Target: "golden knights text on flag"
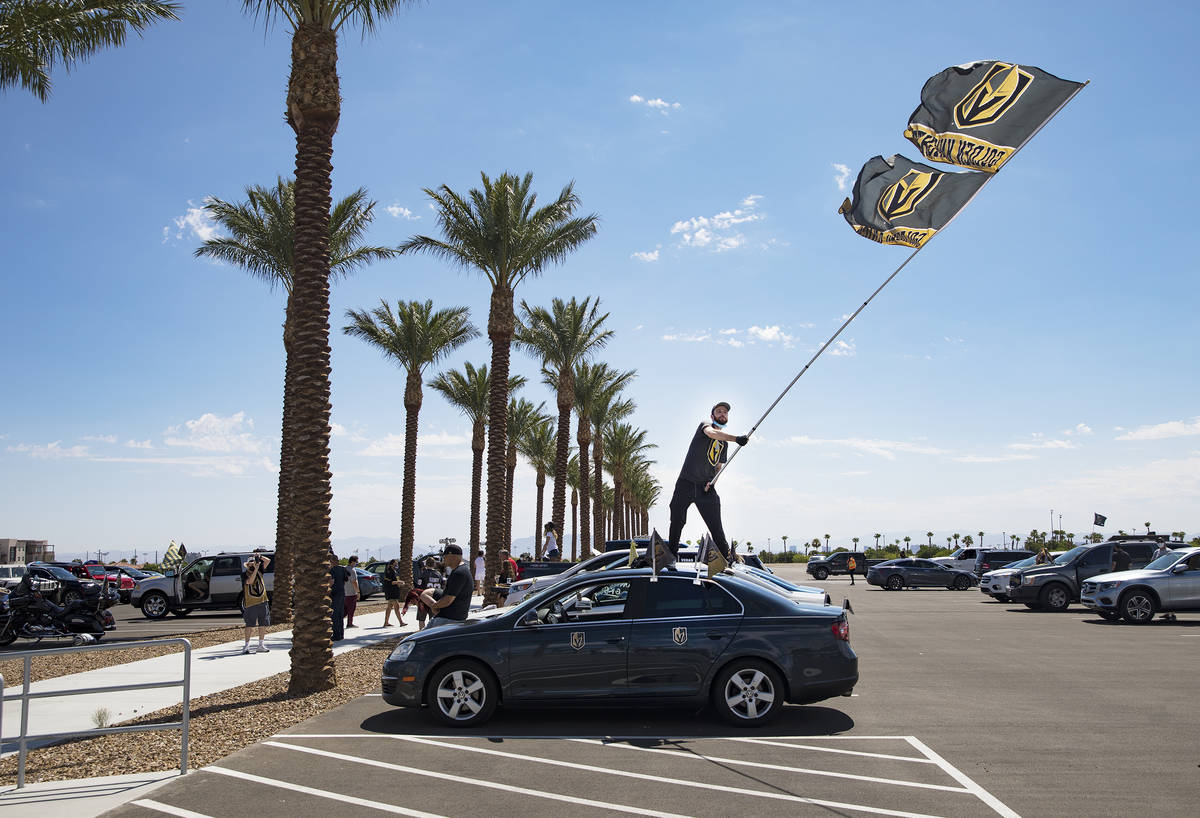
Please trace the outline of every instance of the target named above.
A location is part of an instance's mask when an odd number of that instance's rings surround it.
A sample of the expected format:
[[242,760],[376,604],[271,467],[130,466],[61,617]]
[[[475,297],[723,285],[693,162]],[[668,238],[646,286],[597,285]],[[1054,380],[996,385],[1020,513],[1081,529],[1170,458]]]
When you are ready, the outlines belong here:
[[164,556],[161,566],[164,570],[176,568],[183,562],[187,553],[184,544],[177,544],[172,540]]
[[919,248],[950,220],[988,179],[989,174],[973,172],[954,173],[942,171],[895,154],[889,160],[879,156],[871,158],[862,168],[853,189],[853,200],[846,199],[839,210],[853,229],[861,235],[876,242]]
[[928,159],[992,173],[996,172],[1007,160],[1082,84],[1061,79],[1035,67],[997,61],[981,61],[946,69],[926,82],[921,93],[921,103],[913,113],[904,134]]

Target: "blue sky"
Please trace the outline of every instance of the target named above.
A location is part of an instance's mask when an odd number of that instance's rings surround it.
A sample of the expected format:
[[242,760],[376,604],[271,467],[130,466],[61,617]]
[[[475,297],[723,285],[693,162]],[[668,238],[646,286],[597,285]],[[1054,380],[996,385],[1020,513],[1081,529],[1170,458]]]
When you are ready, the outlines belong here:
[[[748,428],[833,331],[908,254],[855,236],[836,211],[863,162],[875,154],[917,154],[901,135],[925,79],[947,66],[977,59],[1010,59],[1091,84],[900,275],[796,385],[721,480],[726,531],[756,548],[831,534],[834,542],[987,532],[986,543],[1037,527],[1089,532],[1093,511],[1109,515],[1108,529],[1200,530],[1200,397],[1195,376],[1198,253],[1187,221],[1197,184],[1196,10],[1165,3],[1013,3],[985,25],[936,3],[893,4],[429,2],[405,11],[365,42],[349,31],[339,44],[343,112],[334,153],[334,196],[365,186],[380,206],[370,239],[388,245],[435,229],[422,187],[477,187],[480,172],[530,171],[545,198],[573,179],[585,211],[600,215],[599,235],[561,266],[519,288],[519,300],[598,296],[616,334],[602,359],[637,371],[635,420],[658,446],[656,473],[668,497],[690,435],[715,400],[732,402],[731,430]],[[291,174],[294,139],[283,119],[290,42],[243,15],[234,0],[186,1],[183,17],[55,79],[47,105],[16,89],[0,95],[5,338],[0,357],[0,536],[54,541],[62,552],[161,548],[173,537],[198,550],[273,542],[282,366],[283,296],[238,270],[192,257],[211,229],[199,210],[207,196],[240,200],[245,187]],[[333,287],[333,537],[399,537],[403,374],[363,344],[340,334],[346,310],[404,298],[467,306],[486,325],[487,282],[420,256],[378,264]],[[417,543],[468,535],[469,428],[459,415],[426,389],[417,485]],[[516,482],[515,537],[533,534],[533,475],[522,466]],[[464,346],[449,365],[488,360],[486,339]],[[552,395],[535,382],[522,394],[553,407]],[[537,362],[514,353],[514,371],[534,376]],[[666,496],[651,518],[665,532]],[[694,511],[684,538],[703,533]]]

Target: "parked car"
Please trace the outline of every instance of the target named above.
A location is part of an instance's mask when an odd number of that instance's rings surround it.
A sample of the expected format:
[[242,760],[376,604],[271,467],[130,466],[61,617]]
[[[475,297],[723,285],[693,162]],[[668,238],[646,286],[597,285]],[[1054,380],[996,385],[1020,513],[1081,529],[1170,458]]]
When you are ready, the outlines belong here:
[[[102,585],[91,579],[83,572],[85,576],[81,577],[56,564],[40,562],[28,564],[27,571],[36,579],[57,581],[59,585],[55,601],[58,605],[66,605],[73,601],[86,598],[100,592]],[[114,603],[119,597],[117,589],[109,588],[109,600]]]
[[359,587],[359,600],[363,601],[376,594],[382,593],[382,578],[361,568],[356,568],[356,575],[358,579]]
[[1081,601],[1084,606],[1108,620],[1123,618],[1130,623],[1143,624],[1150,622],[1156,613],[1200,612],[1200,548],[1179,548],[1152,561],[1142,569],[1097,575],[1082,582]]
[[1143,568],[1151,561],[1153,552],[1159,546],[1156,540],[1138,542],[1125,539],[1121,541],[1108,540],[1102,543],[1076,546],[1056,558],[1050,563],[1021,569],[1010,576],[1008,595],[1012,601],[1024,603],[1028,608],[1055,611],[1065,611],[1072,602],[1079,599],[1082,582],[1095,576],[1113,572],[1113,547],[1118,544],[1130,555],[1130,568]]
[[272,559],[264,576],[268,598],[272,597],[274,576],[274,552],[240,552],[194,559],[175,574],[159,578],[150,578],[138,582],[131,596],[131,604],[140,610],[147,619],[160,619],[171,613],[177,616],[185,616],[194,610],[240,610],[242,606],[242,587],[241,574],[248,559],[260,554]]
[[931,558],[931,560],[951,568],[974,571],[978,557],[981,552],[987,550],[976,546],[960,547],[949,556]]
[[736,575],[723,573],[696,584],[686,573],[662,574],[652,583],[648,568],[578,574],[514,607],[480,612],[464,622],[440,622],[404,639],[382,665],[383,700],[394,706],[425,708],[439,721],[453,727],[471,727],[489,720],[501,700],[505,706],[695,707],[709,701],[723,719],[739,726],[759,726],[779,714],[785,702],[807,703],[850,694],[858,680],[858,659],[849,644],[849,626],[842,608],[798,605]]
[[[988,595],[1001,602],[1008,602],[1009,579],[1014,572],[1022,568],[1034,566],[1037,558],[1035,554],[1026,558],[1008,564],[1001,568],[985,572],[980,579],[980,589],[984,594]],[[1049,553],[1052,559],[1065,552],[1059,551]]]
[[851,556],[855,558],[855,573],[866,575],[871,567],[885,561],[878,559],[867,559],[864,552],[848,552],[844,551],[834,553],[824,557],[811,558],[806,565],[806,572],[820,582],[831,575],[849,575],[848,561]]
[[971,571],[956,569],[930,560],[917,558],[902,558],[887,561],[871,567],[868,572],[867,579],[868,584],[879,586],[887,590],[898,590],[915,587],[944,587],[948,589],[962,591],[968,589],[979,583],[979,578]]
[[23,564],[5,564],[0,566],[0,587],[11,589],[17,585],[24,576],[26,571],[26,566]]
[[985,573],[1005,567],[1012,563],[1036,556],[1034,552],[1023,549],[979,549],[975,562],[971,569],[977,576],[981,576]]

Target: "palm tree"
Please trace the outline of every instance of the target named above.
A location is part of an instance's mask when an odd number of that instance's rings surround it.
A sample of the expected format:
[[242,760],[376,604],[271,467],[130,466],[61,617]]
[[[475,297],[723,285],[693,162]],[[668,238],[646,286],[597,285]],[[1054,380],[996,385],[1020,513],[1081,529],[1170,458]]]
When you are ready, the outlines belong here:
[[781,535],[781,539],[783,543],[783,552],[787,554],[787,545],[788,535]]
[[592,415],[594,403],[603,399],[605,393],[619,391],[635,377],[635,371],[619,373],[603,363],[594,364],[583,360],[576,367],[575,379],[576,411],[578,417],[576,438],[581,479],[579,486],[580,520],[580,535],[582,558],[586,559],[591,556],[591,531],[592,515],[590,509],[592,495],[588,459],[593,437]]
[[1147,532],[1148,535],[1150,532],[1151,523],[1148,521],[1143,523],[1146,528]]
[[968,548],[974,544],[974,540],[972,536],[968,534],[963,539],[963,545]]
[[[512,549],[512,513],[514,490],[514,478],[517,461],[518,443],[533,426],[552,422],[553,418],[543,412],[544,402],[535,406],[528,400],[522,398],[512,400],[506,414],[506,430],[507,444],[505,464],[506,468],[506,477],[503,513],[504,529],[498,546],[494,547],[489,539],[488,545],[489,559],[491,551],[501,548]],[[485,580],[485,587],[490,587],[490,583]]]
[[[543,557],[542,545],[544,490],[547,474],[556,475],[555,446],[555,428],[551,421],[529,425],[523,434],[514,441],[518,452],[526,458],[536,475],[536,520],[534,530],[535,558],[539,560]],[[558,527],[557,533],[560,539],[564,530]],[[556,483],[561,481],[555,476]]]
[[[273,188],[253,186],[246,188],[246,202],[230,203],[213,197],[204,206],[210,219],[230,235],[207,240],[195,252],[195,256],[213,258],[244,269],[273,288],[281,285],[287,293],[283,334],[285,361],[274,571],[277,584],[271,605],[271,619],[279,624],[292,619],[293,551],[295,512],[293,504],[294,462],[293,446],[294,422],[292,408],[296,391],[296,373],[293,361],[292,295],[294,290],[293,249],[295,214],[294,182],[280,178]],[[362,244],[363,237],[373,218],[374,201],[369,201],[367,192],[361,188],[339,201],[332,211],[329,227],[330,269],[333,276],[347,276],[357,267],[398,254],[394,249]]]
[[49,74],[60,63],[68,71],[103,48],[122,46],[130,29],[138,34],[159,20],[178,20],[179,3],[154,0],[77,0],[67,3],[48,0],[11,0],[0,5],[0,90],[18,85],[31,92],[43,103],[49,100],[52,85]]
[[831,538],[831,534],[826,533],[824,536],[826,547],[827,552],[829,548],[829,542]]
[[854,545],[854,551],[857,552],[858,545],[860,538],[858,537],[854,537],[853,536],[852,541]]
[[[488,410],[489,382],[486,363],[477,368],[466,362],[462,373],[452,369],[438,375],[429,385],[444,396],[449,403],[457,408],[472,422],[472,477],[470,519],[470,563],[472,567],[480,549],[480,512],[483,453],[485,448],[485,433]],[[512,376],[509,380],[509,392],[517,391],[527,380],[521,376]]]
[[983,546],[983,543],[985,532],[979,530],[978,535],[979,539],[978,542],[981,547]]
[[956,548],[958,547],[958,543],[961,536],[957,533],[952,534],[954,542]]
[[[601,327],[609,314],[599,315],[599,299],[584,298],[580,303],[573,296],[567,303],[558,298],[552,299],[551,308],[531,307],[522,300],[522,317],[515,336],[517,345],[540,358],[545,382],[556,391],[558,415],[555,474],[564,476],[569,458],[571,413],[576,401],[575,370],[577,365],[605,346],[614,333]],[[551,518],[559,532],[563,531],[563,519],[565,515],[565,482],[556,478],[552,502]]]
[[[580,459],[578,454],[573,454],[568,463],[566,482],[571,491],[570,501],[571,511],[571,562],[578,562],[578,545],[579,523],[578,508],[581,484]],[[561,551],[565,556],[565,545],[560,544]]]
[[910,547],[911,537],[906,535],[903,539],[905,546],[905,552],[908,553],[910,552]]
[[880,533],[876,533],[873,535],[876,543],[876,549],[880,548],[879,547],[879,541],[882,535]]
[[425,369],[443,359],[455,349],[479,335],[469,319],[469,311],[465,306],[434,310],[432,300],[425,301],[397,301],[394,311],[385,301],[371,311],[347,310],[347,317],[352,322],[343,328],[345,334],[358,338],[377,348],[406,371],[404,402],[406,412],[401,517],[400,579],[402,593],[412,587],[412,558],[414,534],[416,466],[419,414],[423,401],[423,376]]
[[[603,478],[605,439],[604,431],[607,426],[631,415],[636,405],[629,399],[619,399],[620,387],[614,383],[593,395],[590,422],[594,431],[592,445],[592,466],[593,472],[592,497],[603,498]],[[601,554],[604,550],[607,537],[605,522],[606,517],[604,503],[593,508],[593,533],[595,550]]]
[[334,687],[329,608],[325,601],[329,580],[331,477],[329,462],[330,371],[329,312],[330,247],[328,241],[331,202],[333,139],[341,114],[341,95],[337,70],[337,35],[348,24],[358,24],[366,34],[405,4],[400,0],[242,0],[243,9],[263,18],[268,27],[275,18],[284,18],[292,33],[291,64],[286,101],[286,119],[296,135],[295,166],[295,220],[293,318],[295,331],[294,360],[299,383],[293,409],[295,474],[294,506],[296,510],[295,569],[295,606],[290,694],[299,695]]
[[629,424],[618,423],[609,425],[604,431],[605,462],[610,473],[613,477],[614,495],[614,538],[619,539],[627,536],[623,521],[625,483],[626,475],[630,472],[641,453],[657,446],[646,442],[647,431],[636,429]]

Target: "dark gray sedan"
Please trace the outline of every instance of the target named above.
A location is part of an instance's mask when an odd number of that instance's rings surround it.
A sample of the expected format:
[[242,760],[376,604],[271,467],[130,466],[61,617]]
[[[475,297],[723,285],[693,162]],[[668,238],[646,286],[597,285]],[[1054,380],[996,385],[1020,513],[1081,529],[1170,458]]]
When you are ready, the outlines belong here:
[[965,591],[978,584],[979,579],[973,572],[952,568],[930,560],[915,558],[905,558],[887,561],[873,566],[868,570],[867,579],[868,584],[880,586],[887,590],[897,590],[916,587],[942,587],[953,590]]
[[849,644],[849,627],[842,607],[803,605],[729,573],[696,582],[696,575],[662,573],[652,582],[649,569],[623,569],[575,576],[510,608],[477,612],[464,622],[433,620],[431,626],[403,640],[384,663],[382,678],[383,699],[394,706],[427,707],[434,717],[450,726],[465,727],[486,722],[500,702],[507,706],[694,706],[710,702],[722,718],[736,725],[757,726],[777,715],[785,703],[808,703],[850,693],[858,679],[857,658]]

